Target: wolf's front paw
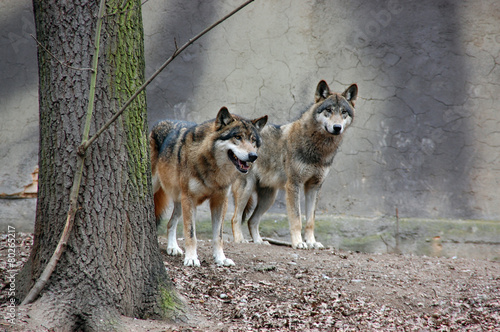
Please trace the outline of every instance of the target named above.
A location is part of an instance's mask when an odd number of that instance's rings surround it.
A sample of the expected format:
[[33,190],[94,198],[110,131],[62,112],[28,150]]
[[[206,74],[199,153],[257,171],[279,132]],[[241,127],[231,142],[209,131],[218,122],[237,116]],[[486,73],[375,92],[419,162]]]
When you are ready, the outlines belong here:
[[271,244],[267,241],[265,241],[259,236],[261,235],[256,235],[258,236],[253,237],[253,243],[258,244],[270,245]]
[[325,247],[321,244],[323,243],[317,242],[308,242],[307,244],[308,248],[313,249],[322,249]]
[[260,239],[256,241],[255,240],[253,241],[255,244],[264,245],[270,245],[270,243],[269,242],[262,239]]
[[215,263],[220,266],[235,266],[235,264],[231,259],[227,258],[222,258],[224,259],[215,259]]
[[167,247],[167,254],[172,256],[176,256],[184,254],[183,253],[182,249],[181,249],[177,246],[173,247]]
[[190,258],[186,257],[184,261],[184,265],[187,266],[199,267],[200,265],[200,260],[199,262],[198,258]]
[[292,248],[295,249],[309,249],[308,245],[304,242],[300,242],[294,245],[292,245]]

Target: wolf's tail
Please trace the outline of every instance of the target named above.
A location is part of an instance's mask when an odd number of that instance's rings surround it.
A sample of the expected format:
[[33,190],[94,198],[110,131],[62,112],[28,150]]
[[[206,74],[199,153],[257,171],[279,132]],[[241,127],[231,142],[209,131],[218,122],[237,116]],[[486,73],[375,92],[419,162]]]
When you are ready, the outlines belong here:
[[156,172],[156,168],[158,160],[159,152],[159,148],[157,140],[155,138],[154,132],[152,131],[149,136],[150,150],[151,166],[153,177]]
[[169,201],[169,198],[165,191],[160,187],[154,194],[155,215],[156,219],[156,223],[157,227],[158,227],[162,219],[162,217],[161,219],[163,213],[166,209],[168,205]]
[[156,222],[157,228],[161,221],[161,217],[163,213],[166,209],[168,205],[169,200],[168,196],[165,192],[161,186],[159,178],[159,174],[157,174],[157,167],[159,155],[160,144],[161,143],[157,132],[154,127],[149,137],[150,149],[150,153],[152,173],[153,185],[154,198],[155,212]]

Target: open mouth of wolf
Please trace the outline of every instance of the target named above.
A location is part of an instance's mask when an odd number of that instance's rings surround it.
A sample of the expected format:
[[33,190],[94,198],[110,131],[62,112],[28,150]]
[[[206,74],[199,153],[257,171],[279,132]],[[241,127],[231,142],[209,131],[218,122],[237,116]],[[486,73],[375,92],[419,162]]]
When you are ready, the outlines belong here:
[[246,162],[239,159],[232,151],[233,150],[228,150],[228,156],[238,170],[239,171],[242,173],[247,173],[250,168],[250,165]]

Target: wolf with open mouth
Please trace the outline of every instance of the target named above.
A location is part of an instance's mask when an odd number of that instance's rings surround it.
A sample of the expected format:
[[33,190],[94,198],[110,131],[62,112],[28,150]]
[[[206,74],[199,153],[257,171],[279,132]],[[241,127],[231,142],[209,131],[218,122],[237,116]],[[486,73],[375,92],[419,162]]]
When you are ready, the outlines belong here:
[[260,132],[267,122],[267,115],[251,121],[230,113],[224,106],[218,113],[216,118],[198,125],[191,122],[164,120],[155,125],[150,134],[151,161],[155,209],[157,225],[161,222],[170,198],[174,203],[173,211],[167,226],[167,236],[168,240],[167,251],[168,255],[182,255],[183,252],[177,244],[176,229],[181,215],[184,223],[185,253],[184,266],[200,266],[196,248],[195,220],[196,207],[208,199],[210,203],[212,218],[213,242],[213,254],[216,264],[224,266],[234,265],[234,261],[224,256],[222,240],[222,225],[227,206],[229,188],[239,174],[248,172],[258,157],[257,153],[261,143]]

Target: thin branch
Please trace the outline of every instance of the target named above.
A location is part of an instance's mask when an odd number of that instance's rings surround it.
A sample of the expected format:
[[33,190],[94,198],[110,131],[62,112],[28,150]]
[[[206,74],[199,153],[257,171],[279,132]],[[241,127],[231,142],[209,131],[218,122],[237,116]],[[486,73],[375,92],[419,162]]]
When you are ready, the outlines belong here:
[[31,34],[30,35],[41,48],[46,52],[53,58],[61,65],[68,68],[79,71],[91,71],[94,69],[90,68],[79,68],[71,66],[64,62],[60,60],[51,52],[41,43],[36,38],[36,37]]
[[269,244],[272,244],[282,246],[292,247],[292,243],[285,241],[280,240],[271,238],[263,237],[262,240],[265,241],[269,242]]
[[[64,229],[58,244],[50,260],[37,281],[20,305],[28,304],[34,301],[46,284],[54,270],[60,258],[66,247],[73,226],[76,213],[78,209],[77,204],[80,186],[83,173],[83,168],[85,155],[78,154],[76,171],[70,195],[70,204]],[[100,39],[103,17],[105,13],[105,0],[101,0],[99,10],[95,39],[95,46],[93,58],[93,65],[91,77],[87,115],[84,131],[82,138],[82,143],[88,139],[90,128],[90,124],[94,107],[94,101],[99,53]]]
[[389,245],[382,236],[381,234],[380,237],[382,241],[386,246],[386,248],[387,252],[391,252],[393,249],[392,250],[392,246]]
[[400,244],[400,240],[399,221],[399,214],[397,206],[395,210],[396,222],[396,228],[394,238],[395,236],[395,247],[390,246],[384,238],[380,234],[381,241],[385,244],[387,248],[387,252],[389,252],[397,254],[401,254]]
[[395,210],[396,218],[396,224],[395,243],[395,252],[397,253],[401,253],[400,244],[400,240],[399,221],[399,216],[398,209],[397,206]]
[[153,73],[151,77],[142,85],[138,89],[113,116],[110,120],[99,129],[88,141],[83,143],[79,148],[80,153],[86,151],[91,144],[120,116],[135,99],[172,61],[190,45],[224,21],[249,4],[255,0],[249,0],[244,3],[228,14],[201,32],[182,46],[183,47],[177,48],[177,46],[171,57],[165,61],[159,69]]

